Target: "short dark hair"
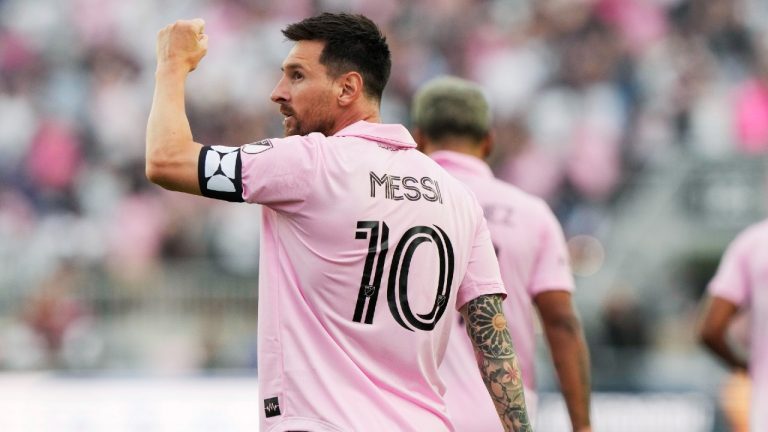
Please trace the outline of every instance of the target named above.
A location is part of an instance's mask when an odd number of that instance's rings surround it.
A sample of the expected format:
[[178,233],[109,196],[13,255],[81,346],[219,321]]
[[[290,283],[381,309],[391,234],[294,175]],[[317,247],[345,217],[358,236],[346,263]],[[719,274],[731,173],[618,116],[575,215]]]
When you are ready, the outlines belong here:
[[467,80],[451,76],[443,76],[434,79],[423,85],[414,96],[411,112],[412,124],[432,140],[438,141],[450,136],[461,137],[468,137],[479,141],[489,135],[491,127],[491,117],[489,104],[480,86]]
[[330,75],[334,77],[353,70],[358,71],[363,78],[364,91],[368,95],[380,101],[391,70],[391,62],[390,51],[385,37],[375,23],[363,15],[340,13],[324,13],[287,26],[282,32],[288,39],[296,42],[306,40],[326,42],[320,57],[320,63],[326,66]]

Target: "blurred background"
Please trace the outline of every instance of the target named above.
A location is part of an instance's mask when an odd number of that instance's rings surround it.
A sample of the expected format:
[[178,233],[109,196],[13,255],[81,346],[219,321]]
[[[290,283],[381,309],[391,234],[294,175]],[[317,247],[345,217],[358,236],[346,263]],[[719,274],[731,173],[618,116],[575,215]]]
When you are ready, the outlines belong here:
[[[188,113],[197,142],[236,145],[282,134],[281,117],[268,98],[289,47],[279,29],[322,10],[362,12],[384,27],[393,53],[393,71],[382,106],[384,121],[408,124],[409,102],[416,88],[431,77],[449,73],[476,80],[485,88],[494,108],[497,147],[491,161],[496,175],[549,201],[565,229],[577,283],[576,301],[592,354],[595,431],[728,431],[728,403],[743,401],[726,370],[698,346],[695,335],[701,297],[725,247],[739,231],[766,215],[765,153],[768,148],[768,3],[763,0],[283,0],[279,2],[248,0],[0,0],[0,412],[0,430],[212,430],[255,430],[258,415],[256,342],[259,208],[168,193],[146,181],[143,173],[144,132],[153,90],[155,34],[177,18],[204,17],[210,52],[187,82]],[[546,348],[541,348],[538,374],[544,391],[539,419],[541,432],[568,430]]]

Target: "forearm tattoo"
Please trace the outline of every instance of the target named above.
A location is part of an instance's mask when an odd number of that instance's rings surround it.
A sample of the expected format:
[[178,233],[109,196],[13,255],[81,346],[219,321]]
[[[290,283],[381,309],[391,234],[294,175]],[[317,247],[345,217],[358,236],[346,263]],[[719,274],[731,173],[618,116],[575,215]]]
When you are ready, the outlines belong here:
[[522,378],[517,359],[502,308],[502,298],[496,294],[479,297],[469,302],[464,313],[465,315],[467,332],[474,346],[478,359],[478,363],[483,380],[490,393],[498,413],[506,431],[525,432],[532,431],[525,404]]

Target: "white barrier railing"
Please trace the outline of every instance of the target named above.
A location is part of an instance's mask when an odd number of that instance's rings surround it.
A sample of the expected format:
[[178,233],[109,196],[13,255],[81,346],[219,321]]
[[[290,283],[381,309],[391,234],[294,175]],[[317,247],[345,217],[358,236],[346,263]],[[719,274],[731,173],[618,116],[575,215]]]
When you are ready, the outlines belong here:
[[[42,373],[29,374],[0,374],[0,432],[66,432],[83,431],[106,432],[211,432],[257,432],[260,403],[257,392],[257,378],[248,376],[228,377],[64,377]],[[714,422],[714,406],[708,396],[698,393],[595,393],[593,397],[593,430],[602,432],[667,431],[696,432],[712,432]],[[537,432],[560,432],[570,430],[563,403],[559,395],[541,394]]]

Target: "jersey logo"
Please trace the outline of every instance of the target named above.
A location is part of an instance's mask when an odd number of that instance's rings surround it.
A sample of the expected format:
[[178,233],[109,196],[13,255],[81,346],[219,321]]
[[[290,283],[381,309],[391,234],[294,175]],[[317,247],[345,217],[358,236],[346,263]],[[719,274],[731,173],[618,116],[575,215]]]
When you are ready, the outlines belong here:
[[242,152],[249,154],[258,154],[266,151],[274,147],[269,139],[265,139],[258,142],[247,144],[242,147]]
[[240,151],[238,147],[214,146],[206,146],[201,149],[198,161],[198,180],[202,195],[207,197],[236,202],[242,202],[242,183]]
[[436,301],[437,306],[440,307],[444,305],[447,300],[447,296],[445,295],[438,295]]
[[264,400],[264,404],[265,414],[266,418],[268,418],[281,415],[279,404],[278,397],[273,397]]

